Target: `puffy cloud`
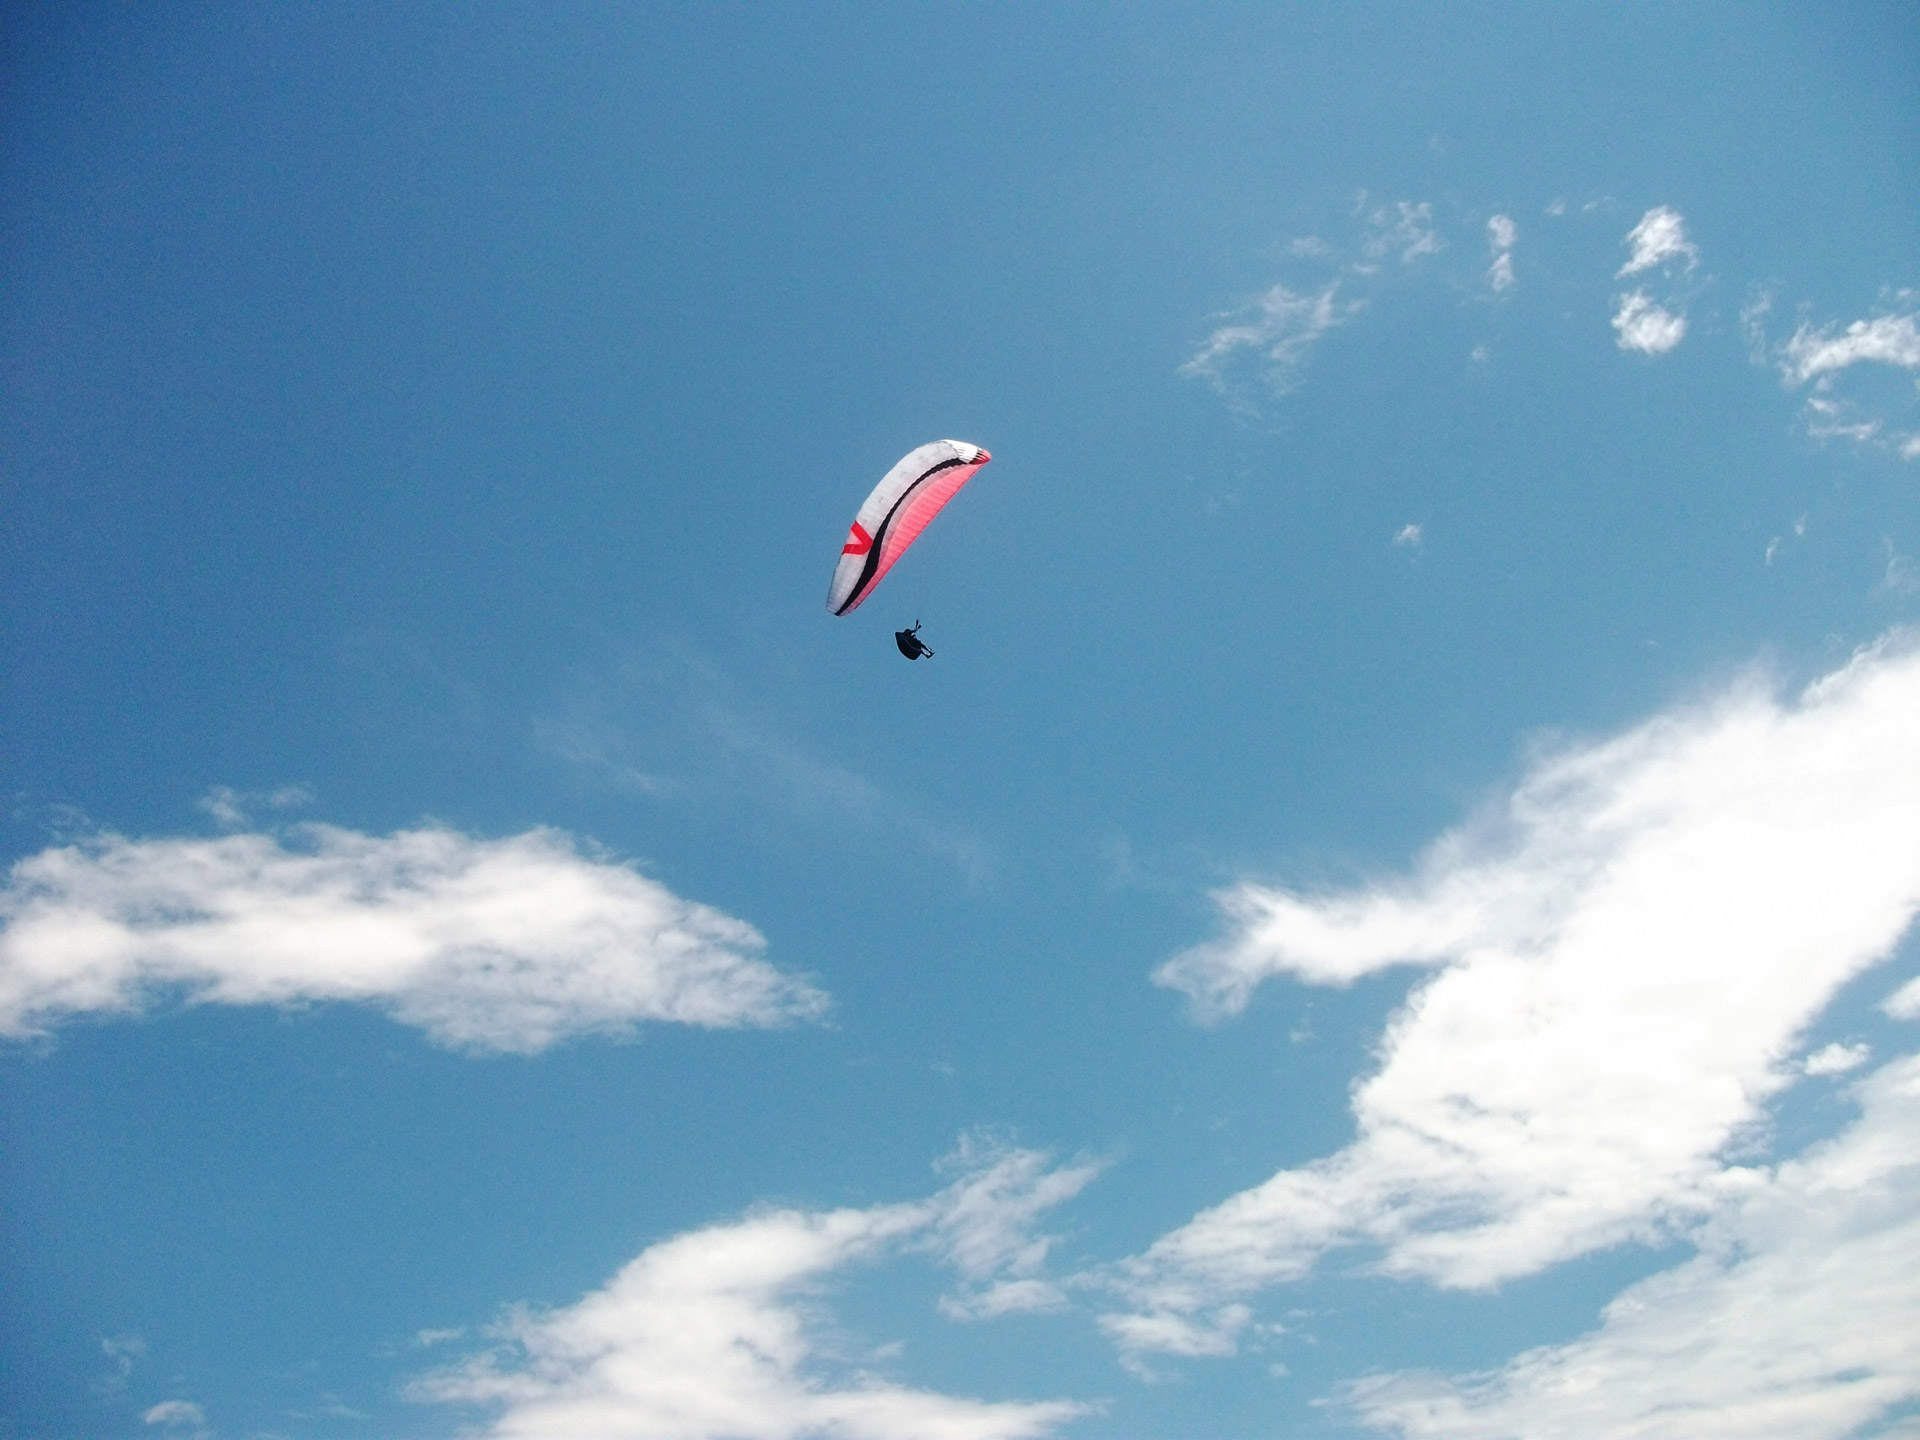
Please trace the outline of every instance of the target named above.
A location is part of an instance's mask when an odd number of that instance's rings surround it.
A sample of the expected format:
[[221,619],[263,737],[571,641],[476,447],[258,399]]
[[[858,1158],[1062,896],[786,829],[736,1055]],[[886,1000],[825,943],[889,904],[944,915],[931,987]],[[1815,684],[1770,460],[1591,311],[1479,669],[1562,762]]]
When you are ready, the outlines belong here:
[[615,1435],[636,1440],[796,1440],[813,1435],[845,1440],[1016,1440],[1046,1434],[1087,1407],[1068,1401],[989,1402],[906,1388],[856,1366],[836,1365],[812,1335],[799,1301],[837,1270],[911,1249],[930,1251],[976,1282],[1038,1264],[1028,1226],[1039,1211],[1077,1192],[1094,1171],[1087,1165],[1055,1170],[1036,1152],[962,1147],[960,1178],[927,1201],[825,1212],[773,1211],[684,1234],[648,1248],[602,1288],[560,1311],[512,1313],[502,1348],[424,1377],[411,1390],[416,1399],[498,1408],[484,1433],[496,1440],[602,1440]]
[[757,957],[765,943],[752,926],[675,894],[626,865],[583,853],[567,836],[545,828],[494,841],[431,827],[380,837],[324,825],[306,825],[284,838],[262,833],[136,841],[110,834],[43,851],[13,865],[0,898],[0,1036],[26,1038],[80,1013],[136,1013],[160,995],[176,994],[188,1003],[294,1005],[318,1001],[373,1003],[449,1047],[532,1054],[573,1033],[624,1031],[640,1021],[668,1021],[714,1027],[771,1025],[816,1016],[826,997]]
[[[1358,1138],[1346,1149],[1233,1196],[1160,1240],[1109,1275],[1136,1315],[1164,1327],[1218,1324],[1221,1307],[1267,1285],[1302,1277],[1331,1246],[1369,1245],[1379,1272],[1456,1287],[1486,1287],[1616,1243],[1680,1230],[1712,1211],[1739,1176],[1717,1157],[1762,1121],[1762,1104],[1795,1079],[1794,1039],[1842,983],[1890,955],[1920,902],[1920,646],[1896,635],[1785,703],[1752,678],[1715,699],[1663,715],[1616,738],[1540,760],[1504,803],[1436,844],[1410,879],[1322,895],[1244,884],[1220,895],[1229,933],[1168,963],[1156,976],[1214,1015],[1235,1012],[1269,976],[1337,986],[1395,965],[1437,966],[1389,1025],[1377,1072],[1353,1092]],[[1123,1342],[1151,1336],[1111,1323]]]
[[1907,1057],[1872,1076],[1862,1088],[1863,1117],[1844,1134],[1770,1173],[1737,1172],[1720,1209],[1700,1233],[1700,1256],[1630,1288],[1607,1306],[1599,1329],[1569,1344],[1527,1351],[1496,1372],[1449,1381],[1422,1375],[1379,1376],[1350,1386],[1346,1396],[1367,1422],[1416,1440],[1582,1440],[1594,1436],[1657,1440],[1676,1435],[1723,1440],[1840,1440],[1920,1396],[1920,1286],[1914,1283],[1920,1245],[1920,1057]]
[[1511,253],[1517,239],[1517,227],[1510,217],[1496,214],[1488,220],[1487,225],[1491,259],[1488,275],[1489,286],[1497,293],[1510,288],[1515,282]]
[[1300,295],[1277,283],[1234,322],[1217,328],[1193,357],[1180,368],[1181,375],[1205,379],[1224,392],[1230,367],[1241,358],[1250,357],[1263,362],[1266,378],[1274,391],[1283,393],[1293,387],[1295,376],[1314,343],[1346,320],[1359,306],[1336,304],[1337,281],[1310,295]]
[[1689,271],[1698,261],[1698,249],[1686,239],[1683,218],[1675,209],[1660,205],[1647,211],[1625,240],[1631,248],[1630,257],[1617,273],[1618,278],[1634,275],[1663,265],[1677,258],[1683,258]]
[[1620,349],[1652,355],[1664,354],[1675,348],[1685,336],[1687,325],[1684,316],[1675,315],[1653,300],[1645,290],[1637,290],[1618,297],[1616,310],[1611,322],[1617,333],[1617,344]]
[[1783,347],[1782,372],[1790,383],[1800,384],[1860,363],[1879,363],[1907,369],[1920,368],[1920,314],[1880,316],[1868,321],[1854,321],[1836,335],[1830,325],[1817,330],[1803,324]]
[[[1617,333],[1616,344],[1624,350],[1650,355],[1665,354],[1675,348],[1685,336],[1688,322],[1671,294],[1664,304],[1643,287],[1618,295],[1611,323]],[[1682,216],[1670,207],[1660,206],[1648,211],[1625,239],[1632,253],[1616,275],[1621,278],[1668,266],[1674,260],[1685,260],[1684,272],[1691,272],[1698,261],[1697,248],[1686,240]]]

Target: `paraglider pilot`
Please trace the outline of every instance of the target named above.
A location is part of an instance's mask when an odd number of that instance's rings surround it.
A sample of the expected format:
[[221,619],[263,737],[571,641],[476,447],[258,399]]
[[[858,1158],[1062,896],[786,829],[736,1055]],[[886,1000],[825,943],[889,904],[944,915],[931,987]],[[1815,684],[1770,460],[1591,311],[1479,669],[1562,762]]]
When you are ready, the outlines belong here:
[[917,634],[921,623],[917,621],[912,628],[895,632],[896,645],[904,657],[910,660],[931,656],[935,653],[919,639]]

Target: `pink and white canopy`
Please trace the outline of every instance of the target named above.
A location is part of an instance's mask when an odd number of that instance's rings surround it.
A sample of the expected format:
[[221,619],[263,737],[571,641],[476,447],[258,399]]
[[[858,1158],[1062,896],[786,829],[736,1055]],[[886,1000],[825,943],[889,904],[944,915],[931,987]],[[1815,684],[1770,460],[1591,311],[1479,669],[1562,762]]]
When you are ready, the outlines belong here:
[[893,467],[863,503],[853,523],[833,577],[826,607],[836,615],[846,615],[859,606],[937,513],[991,457],[985,449],[963,442],[942,439],[916,448]]

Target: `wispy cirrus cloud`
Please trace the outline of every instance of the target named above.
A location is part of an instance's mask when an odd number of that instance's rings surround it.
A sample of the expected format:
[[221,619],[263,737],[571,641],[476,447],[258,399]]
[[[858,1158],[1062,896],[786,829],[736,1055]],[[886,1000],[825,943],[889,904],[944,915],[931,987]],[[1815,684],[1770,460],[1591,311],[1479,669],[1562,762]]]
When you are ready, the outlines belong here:
[[1494,1372],[1451,1379],[1415,1374],[1373,1377],[1348,1386],[1343,1396],[1365,1422],[1413,1440],[1585,1440],[1592,1435],[1647,1440],[1680,1435],[1706,1440],[1828,1440],[1853,1435],[1920,1397],[1920,1288],[1912,1279],[1920,1242],[1920,1057],[1906,1057],[1870,1077],[1859,1090],[1864,1114],[1847,1131],[1801,1158],[1768,1170],[1735,1172],[1713,1217],[1698,1231],[1699,1257],[1631,1287],[1607,1306],[1598,1329],[1570,1343],[1530,1350]]
[[1311,294],[1299,294],[1276,283],[1248,309],[1226,317],[1230,322],[1215,329],[1197,353],[1179,369],[1181,375],[1203,379],[1231,398],[1231,387],[1245,367],[1251,366],[1272,393],[1283,394],[1292,389],[1313,345],[1362,307],[1362,302],[1338,302],[1339,281],[1334,281]]
[[1242,416],[1257,414],[1263,401],[1292,392],[1314,346],[1367,306],[1365,298],[1343,296],[1343,288],[1378,286],[1391,260],[1406,268],[1447,248],[1428,202],[1400,201],[1376,205],[1361,191],[1352,216],[1360,233],[1342,246],[1316,236],[1297,237],[1285,248],[1289,259],[1335,277],[1300,289],[1277,283],[1247,306],[1212,317],[1220,322],[1178,373],[1210,383]]
[[1833,325],[1817,328],[1802,324],[1782,348],[1782,372],[1790,383],[1802,384],[1862,363],[1876,363],[1908,369],[1920,369],[1920,314],[1888,315],[1852,322],[1836,333]]
[[1518,229],[1511,217],[1498,213],[1487,221],[1487,230],[1491,258],[1487,275],[1488,284],[1495,293],[1503,292],[1515,284],[1512,254],[1517,241]]
[[1396,255],[1403,264],[1410,264],[1424,256],[1438,253],[1446,247],[1434,225],[1431,203],[1401,201],[1368,209],[1362,197],[1362,211],[1365,217],[1366,233],[1361,246],[1362,253],[1370,262]]
[[990,843],[964,825],[928,813],[909,798],[807,742],[713,662],[670,642],[584,679],[562,703],[533,723],[533,743],[585,779],[672,803],[695,803],[711,808],[739,805],[783,815],[801,824],[832,830],[843,841],[858,835],[868,843],[907,847],[944,860],[974,886],[991,882],[998,860]]
[[765,941],[749,924],[685,899],[627,865],[593,855],[560,832],[542,829],[492,841],[433,826],[380,837],[316,823],[278,834],[240,833],[214,838],[130,839],[109,833],[45,850],[13,865],[0,898],[0,1037],[29,1038],[77,1015],[137,1014],[165,996],[190,1004],[291,1005],[336,1001],[374,1005],[447,1046],[481,1052],[534,1053],[571,1034],[623,1032],[644,1021],[723,1027],[776,1025],[818,1016],[827,997],[759,958]]
[[[1920,400],[1911,386],[1896,394],[1873,394],[1873,388],[1846,374],[1860,366],[1905,371],[1920,370],[1920,312],[1890,310],[1840,326],[1833,323],[1817,326],[1803,321],[1786,341],[1769,347],[1763,322],[1771,307],[1771,296],[1763,295],[1742,310],[1754,361],[1775,364],[1786,388],[1808,387],[1803,412],[1808,434],[1817,439],[1844,439],[1863,445],[1890,450],[1908,459],[1920,458],[1920,426],[1914,419]],[[1899,292],[1893,299],[1910,305],[1915,297],[1910,291]]]
[[1031,1278],[1046,1244],[1030,1228],[1040,1212],[1078,1192],[1098,1166],[1054,1167],[1042,1153],[970,1142],[947,1166],[960,1172],[951,1185],[924,1201],[820,1212],[774,1210],[684,1234],[649,1247],[602,1288],[557,1311],[512,1311],[497,1348],[423,1377],[410,1388],[413,1399],[492,1410],[482,1433],[494,1440],[597,1440],[611,1435],[709,1440],[924,1440],[1026,1440],[1047,1434],[1088,1408],[1072,1401],[983,1401],[916,1389],[889,1381],[866,1364],[833,1353],[801,1302],[837,1272],[917,1250],[953,1266],[969,1284],[992,1286],[996,1277]]
[[141,1417],[145,1425],[160,1428],[168,1437],[178,1437],[182,1440],[208,1440],[212,1432],[207,1426],[204,1412],[201,1406],[193,1402],[175,1399],[159,1403],[146,1410]]
[[1358,1138],[1344,1150],[1230,1197],[1107,1274],[1129,1305],[1104,1322],[1124,1347],[1189,1354],[1231,1351],[1256,1291],[1302,1278],[1333,1247],[1365,1246],[1378,1273],[1450,1287],[1487,1287],[1620,1242],[1689,1233],[1751,1182],[1724,1154],[1763,1121],[1765,1103],[1804,1074],[1795,1039],[1846,980],[1889,957],[1920,905],[1920,645],[1895,635],[1788,701],[1752,678],[1712,700],[1667,713],[1616,738],[1541,760],[1502,805],[1438,842],[1408,879],[1318,895],[1247,883],[1221,894],[1228,934],[1169,962],[1156,977],[1214,1016],[1233,1014],[1270,977],[1335,986],[1396,965],[1433,968],[1386,1030],[1379,1070],[1353,1091]]
[[976,1320],[1014,1312],[1059,1309],[1067,1303],[1061,1291],[1041,1273],[1056,1239],[1034,1229],[1041,1215],[1077,1194],[1106,1167],[1102,1161],[1086,1160],[1056,1167],[1045,1153],[1015,1148],[983,1135],[965,1136],[956,1152],[936,1169],[960,1176],[941,1197],[941,1212],[931,1231],[933,1248],[955,1269],[962,1283],[958,1292],[942,1298],[940,1309],[952,1319]]
[[274,810],[288,810],[311,804],[315,797],[310,787],[295,784],[277,787],[270,791],[239,791],[227,786],[214,786],[196,805],[224,829],[241,829],[252,823],[252,812],[262,806]]

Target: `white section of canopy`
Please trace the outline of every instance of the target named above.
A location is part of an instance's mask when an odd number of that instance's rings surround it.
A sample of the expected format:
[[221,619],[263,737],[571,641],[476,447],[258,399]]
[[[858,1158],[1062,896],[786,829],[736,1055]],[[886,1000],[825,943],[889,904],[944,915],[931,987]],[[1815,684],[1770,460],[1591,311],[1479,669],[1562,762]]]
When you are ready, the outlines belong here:
[[826,607],[841,616],[858,607],[942,507],[992,457],[982,448],[965,442],[942,440],[920,446],[896,463],[868,496],[856,516],[835,569]]

